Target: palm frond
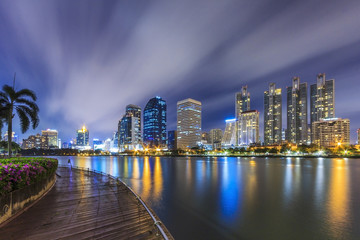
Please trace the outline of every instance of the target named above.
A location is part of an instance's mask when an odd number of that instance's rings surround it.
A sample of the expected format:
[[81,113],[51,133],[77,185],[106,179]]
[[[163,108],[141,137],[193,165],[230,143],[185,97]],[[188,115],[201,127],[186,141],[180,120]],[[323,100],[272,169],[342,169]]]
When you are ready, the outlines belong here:
[[28,89],[23,89],[15,93],[15,99],[19,99],[21,97],[29,97],[33,99],[34,102],[35,100],[36,102],[37,98],[36,94],[32,91]]
[[21,108],[16,108],[16,111],[19,117],[20,121],[20,125],[22,133],[24,133],[29,129],[30,121],[27,113]]
[[[17,105],[19,106],[15,106],[16,110],[20,109],[20,110],[24,112],[29,119],[30,117],[30,120],[32,124],[32,128],[34,129],[38,126],[39,122],[38,111],[34,111],[34,110],[26,106],[22,105]],[[20,119],[20,114],[19,117]]]
[[4,92],[0,92],[0,102],[5,103],[5,102],[9,102],[9,98],[7,94]]
[[6,94],[8,101],[10,97],[11,100],[15,99],[16,92],[14,91],[16,90],[12,89],[14,88],[8,85],[4,85],[2,89],[4,94]]
[[39,110],[39,109],[36,103],[32,101],[22,98],[18,98],[16,101],[16,103],[20,103],[28,106],[28,107],[34,111],[38,112]]

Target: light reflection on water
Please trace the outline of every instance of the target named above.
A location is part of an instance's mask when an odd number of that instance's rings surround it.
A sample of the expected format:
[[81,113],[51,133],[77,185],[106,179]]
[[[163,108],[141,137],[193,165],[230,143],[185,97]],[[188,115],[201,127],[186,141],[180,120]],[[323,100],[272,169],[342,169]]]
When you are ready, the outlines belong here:
[[360,159],[333,159],[319,158],[315,159],[289,158],[251,158],[219,157],[215,158],[163,157],[58,157],[61,164],[67,164],[67,159],[71,159],[73,165],[102,171],[121,178],[135,190],[154,210],[177,239],[338,239],[360,239],[360,233],[357,229],[360,218],[360,191],[357,184],[360,174]]

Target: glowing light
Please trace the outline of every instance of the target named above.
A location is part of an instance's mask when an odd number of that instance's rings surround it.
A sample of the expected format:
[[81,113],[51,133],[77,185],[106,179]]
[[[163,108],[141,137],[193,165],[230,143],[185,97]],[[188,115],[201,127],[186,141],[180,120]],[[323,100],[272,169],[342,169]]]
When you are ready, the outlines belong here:
[[340,146],[341,146],[341,142],[338,142],[337,145]]
[[236,121],[236,118],[232,119],[226,119],[225,122],[232,122]]
[[158,148],[155,150],[158,152],[160,152],[160,149]]

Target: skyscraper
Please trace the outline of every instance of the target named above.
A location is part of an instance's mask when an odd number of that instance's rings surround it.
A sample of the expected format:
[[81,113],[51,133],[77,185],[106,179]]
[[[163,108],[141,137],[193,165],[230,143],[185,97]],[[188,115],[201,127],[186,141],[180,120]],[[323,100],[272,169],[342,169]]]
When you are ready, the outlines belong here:
[[238,119],[240,113],[246,111],[250,110],[250,94],[247,90],[247,86],[243,86],[241,90],[241,92],[237,92],[235,96],[235,117]]
[[310,86],[310,109],[311,113],[310,118],[310,124],[321,119],[328,118],[335,118],[335,79],[326,80],[325,73],[317,75],[317,83]]
[[308,122],[307,105],[307,83],[300,83],[300,78],[295,76],[292,80],[292,87],[287,87],[287,129],[286,134],[287,132],[286,140],[291,143],[300,144],[307,144],[308,138],[308,128],[307,130],[308,125],[307,120]]
[[118,127],[118,131],[114,133],[112,148],[118,147],[120,151],[128,150],[132,150],[140,148],[141,140],[141,107],[131,104],[126,106],[126,112],[119,122]]
[[145,107],[143,117],[144,121],[143,134],[143,139],[145,144],[151,147],[166,147],[166,133],[167,115],[166,113],[167,109],[166,102],[162,98],[157,96],[149,100]]
[[125,114],[119,122],[118,128],[119,136],[119,140],[118,142],[120,151],[137,149],[141,143],[140,123],[140,119],[137,117],[135,117],[130,114]]
[[82,128],[82,129],[77,130],[77,134],[76,143],[77,146],[89,146],[89,131],[86,129],[85,124]]
[[357,130],[357,144],[359,144],[360,146],[360,128],[358,129]]
[[332,118],[324,118],[319,121],[313,122],[312,129],[312,135],[313,135],[312,139],[313,143],[320,147],[336,147],[339,143],[342,145],[350,145],[350,119]]
[[173,150],[176,149],[177,145],[177,131],[173,130],[172,131],[168,131],[168,148],[169,150]]
[[53,147],[58,148],[58,131],[56,130],[50,129],[46,129],[48,130],[43,130],[41,131],[42,135],[43,136],[47,136],[48,138],[48,144],[51,149]]
[[184,100],[177,102],[177,131],[178,135],[177,148],[185,149],[195,147],[201,142],[201,102],[189,98]]
[[270,83],[269,87],[269,91],[265,91],[264,94],[264,141],[265,145],[281,144],[282,132],[281,133],[282,127],[282,105],[281,88],[276,89],[275,83]]
[[224,148],[228,148],[233,147],[236,145],[237,141],[236,136],[237,136],[236,132],[237,126],[236,128],[237,122],[237,120],[235,119],[228,119],[224,121],[226,122],[226,124],[225,129],[222,140],[221,144]]
[[141,108],[139,106],[131,104],[130,104],[126,106],[126,114],[131,115],[131,116],[139,118],[139,124],[140,136],[141,134],[142,125],[141,122]]
[[238,121],[238,145],[243,146],[248,146],[252,144],[256,144],[259,143],[259,112],[256,110],[249,110],[251,111],[247,111],[240,113]]
[[212,149],[214,149],[221,148],[221,144],[223,135],[223,133],[221,129],[211,129],[209,135],[210,133],[210,140],[212,145]]

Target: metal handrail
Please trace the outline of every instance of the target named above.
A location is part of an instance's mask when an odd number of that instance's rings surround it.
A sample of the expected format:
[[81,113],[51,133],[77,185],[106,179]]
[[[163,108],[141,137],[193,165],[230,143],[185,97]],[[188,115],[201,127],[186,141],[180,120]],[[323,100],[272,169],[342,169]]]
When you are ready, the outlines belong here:
[[[134,192],[133,189],[124,182],[118,177],[116,177],[98,170],[87,168],[77,166],[73,166],[71,165],[70,167],[73,168],[81,170],[90,172],[90,171],[98,174],[107,176],[108,177],[117,181],[119,181],[129,189],[135,197],[143,206],[151,217],[153,221],[155,226],[157,227],[160,232],[162,236],[165,240],[169,240],[169,239],[165,233],[164,229],[161,226],[162,222],[156,219],[156,218],[139,195]],[[63,167],[69,167],[68,165],[59,164],[58,166]]]

